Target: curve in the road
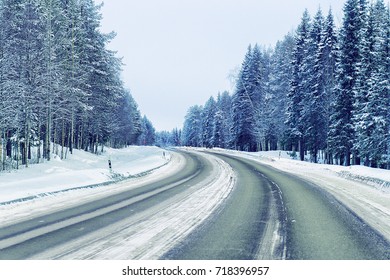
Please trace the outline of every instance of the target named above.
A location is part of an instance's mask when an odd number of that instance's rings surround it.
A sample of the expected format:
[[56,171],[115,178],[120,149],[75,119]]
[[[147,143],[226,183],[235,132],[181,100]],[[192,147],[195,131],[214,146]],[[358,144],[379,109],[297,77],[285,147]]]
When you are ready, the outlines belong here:
[[[298,177],[258,163],[251,160],[227,155],[215,154],[231,165],[237,173],[238,179],[236,188],[229,199],[219,212],[206,222],[177,247],[173,249],[163,257],[167,259],[253,259],[257,258],[318,259],[334,260],[341,259],[390,259],[390,246],[387,240],[370,227],[349,209],[324,190]],[[267,235],[267,228],[272,224],[275,216],[278,220],[278,239],[271,241],[272,235]],[[281,193],[281,199],[276,199],[278,215],[270,215],[273,205],[272,198]],[[279,243],[276,250],[269,250],[275,242]]]
[[146,186],[130,190],[72,208],[36,218],[20,223],[6,227],[0,228],[0,259],[26,259],[51,247],[57,246],[68,241],[110,225],[120,220],[140,212],[177,194],[207,177],[210,171],[210,163],[202,157],[196,154],[182,153],[186,160],[185,168],[176,174],[160,181],[150,184]]
[[[224,154],[212,153],[226,162],[235,170],[237,177],[237,184],[230,195],[211,216],[191,233],[177,246],[164,255],[163,259],[330,259],[390,259],[390,245],[388,241],[369,226],[353,212],[321,188],[294,175],[286,173],[251,160]],[[85,235],[110,226],[131,216],[144,211],[183,192],[191,186],[201,183],[205,178],[210,177],[211,163],[204,157],[191,153],[183,153],[187,162],[186,167],[175,175],[150,184],[65,210],[60,211],[10,226],[0,228],[0,259],[25,259]]]
[[369,226],[352,211],[323,189],[294,175],[286,173],[266,165],[257,164],[257,169],[279,186],[281,190],[284,203],[286,208],[288,220],[287,225],[287,259],[297,259],[336,260],[340,259],[349,260],[390,259],[390,244],[383,236]]
[[282,258],[284,251],[283,227],[272,226],[272,233],[277,229],[280,235],[277,241],[272,242],[264,241],[270,246],[265,250],[261,248],[261,241],[266,237],[272,239],[274,235],[267,237],[267,229],[274,220],[272,219],[283,220],[283,209],[275,209],[281,203],[272,203],[279,196],[278,191],[272,183],[257,170],[254,162],[247,162],[227,155],[216,155],[232,166],[236,173],[238,182],[229,198],[220,208],[218,212],[214,215],[195,231],[181,244],[164,255],[162,259],[231,259],[240,260],[255,259],[259,257],[259,252],[265,252],[269,258]]

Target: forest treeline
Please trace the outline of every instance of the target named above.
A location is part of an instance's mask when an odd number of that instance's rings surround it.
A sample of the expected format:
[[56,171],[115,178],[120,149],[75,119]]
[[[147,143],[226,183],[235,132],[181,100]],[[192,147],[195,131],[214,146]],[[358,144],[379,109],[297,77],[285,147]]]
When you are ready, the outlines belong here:
[[340,28],[336,28],[331,9],[325,17],[320,8],[313,18],[305,10],[300,24],[294,34],[289,34],[272,49],[261,48],[257,45],[249,47],[241,67],[233,94],[224,92],[216,98],[212,97],[202,106],[193,106],[188,111],[180,137],[182,145],[201,147],[217,147],[248,151],[286,150],[296,152],[298,158],[302,160],[307,156],[313,162],[322,162],[345,165],[357,164],[390,169],[390,64],[389,47],[390,27],[389,8],[383,0],[377,0],[370,4],[365,0],[348,0],[344,6],[344,18]]
[[93,0],[0,0],[0,144],[1,170],[17,168],[22,164],[27,166],[31,163],[37,163],[51,158],[53,153],[63,158],[75,148],[98,153],[102,150],[104,146],[119,147],[132,144],[148,145],[154,143],[154,128],[148,119],[141,116],[136,103],[129,91],[125,89],[120,77],[122,63],[115,53],[107,48],[107,43],[115,37],[114,33],[104,34],[100,30],[100,5],[96,5]]

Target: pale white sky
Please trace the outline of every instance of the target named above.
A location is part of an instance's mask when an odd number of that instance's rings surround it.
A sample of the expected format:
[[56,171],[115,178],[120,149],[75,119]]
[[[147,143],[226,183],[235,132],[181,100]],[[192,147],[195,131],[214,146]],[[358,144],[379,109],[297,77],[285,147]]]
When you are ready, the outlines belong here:
[[102,27],[103,32],[116,31],[117,36],[108,48],[118,51],[118,56],[124,57],[123,79],[138,104],[142,114],[146,114],[157,130],[170,130],[176,127],[181,128],[188,108],[193,105],[203,105],[211,95],[215,96],[219,93],[232,88],[227,76],[241,64],[249,44],[272,46],[298,25],[306,7],[313,17],[320,6],[326,16],[331,5],[336,23],[341,24],[343,15],[342,11],[344,0],[294,0],[290,1],[274,0],[108,0],[95,0],[96,4],[104,1]]

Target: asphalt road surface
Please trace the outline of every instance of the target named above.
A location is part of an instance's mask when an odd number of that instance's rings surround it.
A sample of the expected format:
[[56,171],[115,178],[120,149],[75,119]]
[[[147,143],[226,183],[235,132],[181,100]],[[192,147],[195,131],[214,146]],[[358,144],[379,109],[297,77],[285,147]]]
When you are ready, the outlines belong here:
[[208,176],[211,168],[210,162],[198,155],[187,153],[183,153],[186,160],[186,164],[185,169],[174,175],[157,182],[135,189],[127,191],[75,207],[65,210],[39,217],[24,222],[1,228],[0,226],[0,259],[26,259],[43,252],[51,248],[70,241],[84,235],[102,228],[107,227],[121,220],[126,219],[174,196],[187,189],[189,185],[194,185],[201,181]]
[[[298,177],[252,161],[227,155],[211,153],[231,165],[237,176],[237,183],[230,195],[216,210],[181,242],[162,256],[162,259],[273,259],[334,259],[390,259],[390,245],[388,241],[326,191]],[[197,184],[209,176],[213,167],[210,162],[200,154],[180,152],[186,157],[186,167],[178,173],[156,182],[75,207],[49,214],[16,224],[0,228],[0,259],[27,259],[52,248],[111,225],[139,213],[182,193],[190,186]]]
[[[219,212],[214,215],[178,246],[165,255],[164,259],[288,259],[319,260],[390,259],[390,245],[388,241],[365,223],[351,211],[326,192],[318,187],[297,177],[249,160],[225,155],[217,155],[232,166],[238,175],[238,182],[235,190],[226,204],[222,206]],[[267,234],[270,228],[278,231],[280,237],[276,240],[272,240],[272,235]],[[277,218],[279,223],[274,223]]]

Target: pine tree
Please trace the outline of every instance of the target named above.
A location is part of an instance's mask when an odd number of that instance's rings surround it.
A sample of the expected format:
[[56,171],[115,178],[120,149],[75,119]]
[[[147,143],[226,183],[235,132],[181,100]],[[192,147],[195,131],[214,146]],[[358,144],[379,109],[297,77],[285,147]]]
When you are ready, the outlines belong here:
[[257,88],[257,94],[255,95],[257,100],[255,103],[258,111],[257,113],[256,128],[258,147],[259,150],[266,151],[270,149],[276,149],[276,141],[275,130],[270,128],[271,119],[274,118],[273,114],[272,93],[270,80],[271,74],[271,62],[272,52],[269,48],[269,50],[263,50],[263,51],[260,57],[260,62],[257,81],[259,81]]
[[232,146],[239,150],[254,151],[258,151],[259,135],[258,124],[260,100],[261,100],[261,54],[257,44],[252,51],[252,46],[248,46],[248,50],[243,63],[237,83],[235,92],[232,98],[232,119],[233,123],[232,138]]
[[361,31],[363,40],[361,44],[362,55],[358,81],[356,99],[354,105],[354,121],[356,133],[356,140],[354,144],[355,149],[363,159],[365,165],[373,167],[386,167],[387,139],[388,132],[389,119],[387,118],[388,110],[387,102],[389,87],[389,75],[387,69],[388,52],[387,48],[388,40],[388,13],[383,2],[380,0],[370,6],[366,26]]
[[300,155],[300,160],[304,160],[305,146],[305,142],[306,140],[304,136],[305,130],[305,124],[301,120],[303,109],[303,105],[304,95],[307,89],[307,81],[304,75],[304,59],[306,55],[306,48],[309,40],[310,24],[310,17],[308,11],[306,10],[303,15],[302,19],[297,31],[295,39],[295,48],[293,54],[292,78],[290,84],[290,90],[288,94],[287,117],[286,126],[287,124],[287,130],[286,132],[290,141],[294,151],[298,148]]
[[215,116],[214,128],[213,133],[213,142],[216,147],[225,148],[230,148],[229,144],[231,143],[231,137],[232,117],[231,113],[232,107],[232,99],[228,92],[224,91],[222,94],[218,94],[217,103],[217,110]]
[[170,134],[171,135],[170,137],[170,141],[171,145],[176,146],[181,146],[181,137],[182,131],[179,129],[176,128],[172,130]]
[[267,130],[269,135],[274,135],[277,149],[287,149],[285,133],[286,129],[286,117],[287,97],[290,87],[289,81],[292,79],[292,55],[295,42],[292,34],[288,34],[282,41],[277,42],[271,60],[270,87],[270,91],[271,93],[269,102],[271,107]]
[[318,153],[325,148],[327,127],[326,118],[326,98],[324,88],[328,86],[325,82],[324,77],[323,50],[324,52],[323,39],[323,29],[324,21],[321,10],[319,10],[314,18],[307,43],[306,54],[304,61],[304,77],[306,77],[305,84],[305,93],[303,98],[301,122],[305,124],[304,136],[306,140],[307,149],[310,153],[311,161],[318,163]]
[[202,137],[203,133],[202,120],[202,115],[203,107],[195,105],[191,107],[185,117],[182,135],[182,142],[184,146],[201,147],[203,146]]
[[360,48],[362,40],[361,37],[361,30],[364,25],[364,20],[365,10],[364,1],[352,0],[348,0],[344,7],[344,20],[340,35],[340,59],[338,67],[338,84],[336,90],[336,97],[333,114],[331,120],[331,128],[329,132],[329,143],[333,154],[339,159],[340,163],[349,166],[351,163],[351,157],[355,133],[353,121],[353,106],[355,101],[356,87],[358,79],[359,67],[361,60],[361,52]]
[[224,116],[223,111],[218,109],[215,113],[214,118],[214,123],[212,140],[213,146],[216,147],[224,148],[225,146],[224,124]]
[[19,109],[14,99],[16,87],[14,85],[14,79],[16,53],[14,52],[15,46],[14,40],[16,40],[16,35],[11,23],[17,19],[17,14],[21,12],[20,3],[13,1],[0,1],[1,12],[0,21],[1,24],[0,29],[1,39],[0,43],[1,51],[0,69],[1,73],[0,88],[0,125],[2,130],[1,138],[2,136],[2,170],[6,170],[6,158],[12,156],[11,151],[12,153],[11,147],[12,143],[11,139],[14,128],[16,125],[15,120],[19,113]]
[[156,134],[155,129],[152,124],[150,120],[145,116],[142,119],[141,130],[141,134],[138,139],[138,144],[141,145],[146,146],[150,146],[154,144],[156,140]]
[[323,88],[325,100],[324,108],[325,112],[326,129],[325,133],[326,143],[326,148],[325,152],[326,162],[330,164],[333,163],[333,157],[329,149],[328,137],[330,128],[331,116],[333,112],[332,105],[335,99],[336,75],[336,66],[338,59],[338,42],[337,33],[334,22],[333,14],[331,9],[330,9],[327,17],[325,23],[322,46],[321,45],[322,53],[323,75],[322,79],[325,86]]
[[203,146],[207,148],[211,148],[214,147],[213,136],[214,132],[215,120],[215,116],[217,108],[216,102],[214,98],[210,97],[208,101],[206,103],[203,108],[202,115],[202,133],[203,131],[202,140]]
[[114,119],[117,124],[112,134],[111,141],[113,147],[119,148],[124,147],[128,145],[132,145],[136,144],[140,135],[142,131],[142,124],[141,115],[139,111],[138,106],[129,91],[124,90],[120,99],[117,104],[119,105],[114,112]]

